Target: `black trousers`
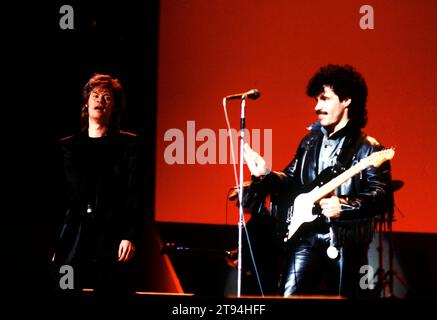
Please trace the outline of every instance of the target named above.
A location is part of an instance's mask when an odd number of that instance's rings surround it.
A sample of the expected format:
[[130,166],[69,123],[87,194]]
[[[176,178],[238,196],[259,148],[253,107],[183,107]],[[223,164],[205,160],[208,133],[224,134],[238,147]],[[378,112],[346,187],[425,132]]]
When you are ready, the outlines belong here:
[[287,256],[286,267],[282,277],[281,290],[284,296],[299,295],[336,295],[353,298],[365,297],[368,292],[360,287],[360,279],[362,275],[360,271],[361,266],[366,265],[368,260],[367,257],[368,245],[354,245],[337,247],[339,254],[335,260],[328,257],[326,251],[329,246],[329,233],[325,234],[319,233],[309,233],[295,241],[290,243]]

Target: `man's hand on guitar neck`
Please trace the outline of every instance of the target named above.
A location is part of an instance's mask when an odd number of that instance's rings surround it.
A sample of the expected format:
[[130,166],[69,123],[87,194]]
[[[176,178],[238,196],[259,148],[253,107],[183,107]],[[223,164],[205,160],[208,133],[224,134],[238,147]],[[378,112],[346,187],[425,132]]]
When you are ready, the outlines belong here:
[[264,176],[270,173],[271,169],[267,167],[266,161],[246,143],[244,145],[244,158],[251,173],[253,175],[257,177]]
[[333,218],[335,219],[340,217],[341,207],[341,199],[335,195],[330,196],[332,197],[321,199],[319,203],[322,210],[323,211],[321,213],[325,216],[329,218]]

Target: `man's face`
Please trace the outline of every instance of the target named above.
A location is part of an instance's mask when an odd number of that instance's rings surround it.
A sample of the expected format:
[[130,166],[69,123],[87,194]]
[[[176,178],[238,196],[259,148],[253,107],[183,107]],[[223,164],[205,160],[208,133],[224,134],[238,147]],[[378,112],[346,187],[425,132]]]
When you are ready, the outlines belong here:
[[88,110],[89,118],[99,123],[107,126],[109,123],[110,116],[112,112],[114,102],[113,101],[113,94],[111,90],[106,88],[100,87],[95,87],[91,92],[88,101]]
[[315,107],[315,111],[320,121],[321,125],[327,129],[329,133],[335,132],[345,126],[349,119],[348,114],[347,107],[352,100],[348,98],[342,101],[339,100],[339,98],[332,89],[331,87],[324,85],[324,91],[316,97],[317,103]]

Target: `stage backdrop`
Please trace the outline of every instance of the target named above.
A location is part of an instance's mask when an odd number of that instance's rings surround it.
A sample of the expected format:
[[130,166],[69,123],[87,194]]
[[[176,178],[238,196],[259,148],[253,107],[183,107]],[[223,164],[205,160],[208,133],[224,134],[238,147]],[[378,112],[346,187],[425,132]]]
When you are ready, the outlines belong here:
[[[222,104],[223,96],[255,88],[260,89],[261,97],[257,100],[248,100],[246,105],[247,137],[272,163],[274,170],[282,170],[292,158],[300,139],[307,132],[305,128],[315,120],[314,100],[305,96],[306,82],[320,66],[330,63],[352,64],[364,75],[369,88],[368,107],[369,121],[365,131],[387,147],[396,146],[396,155],[392,162],[393,178],[404,182],[404,186],[395,193],[396,206],[394,229],[398,231],[437,232],[437,217],[435,213],[436,149],[436,104],[437,44],[435,36],[437,32],[437,1],[428,0],[412,1],[338,1],[240,0],[236,1],[210,0],[161,0],[160,16],[157,115],[156,192],[156,221],[163,221],[223,224],[236,224],[238,211],[234,203],[226,203],[228,190],[236,183],[229,154],[229,142],[225,136],[226,125]],[[239,128],[240,103],[235,100],[227,102],[232,128]],[[249,171],[245,167],[245,179],[249,180]]]

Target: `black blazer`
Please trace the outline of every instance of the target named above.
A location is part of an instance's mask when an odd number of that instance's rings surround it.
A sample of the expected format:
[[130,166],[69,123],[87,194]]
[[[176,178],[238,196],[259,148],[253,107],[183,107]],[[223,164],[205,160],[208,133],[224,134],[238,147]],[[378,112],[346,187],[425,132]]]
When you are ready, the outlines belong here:
[[73,263],[82,253],[96,258],[116,259],[120,241],[124,239],[137,243],[144,225],[143,220],[143,206],[141,200],[144,189],[144,175],[142,155],[143,149],[141,139],[132,133],[120,132],[109,132],[106,136],[99,138],[89,138],[86,132],[71,136],[61,140],[58,147],[57,168],[57,211],[62,220],[60,233],[56,251],[56,260],[60,263]]

